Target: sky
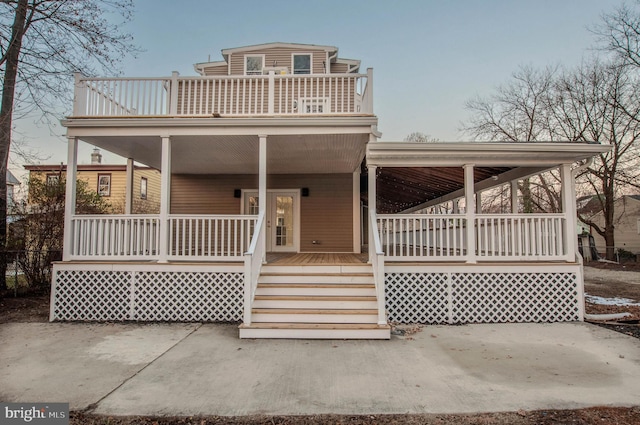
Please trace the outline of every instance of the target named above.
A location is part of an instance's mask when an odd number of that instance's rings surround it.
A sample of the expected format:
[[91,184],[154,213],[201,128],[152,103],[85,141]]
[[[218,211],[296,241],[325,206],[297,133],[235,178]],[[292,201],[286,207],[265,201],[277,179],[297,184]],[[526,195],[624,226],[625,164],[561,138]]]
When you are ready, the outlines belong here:
[[[221,49],[273,42],[284,42],[338,46],[339,57],[361,60],[361,73],[373,67],[374,111],[378,118],[383,141],[400,141],[413,132],[422,132],[444,141],[469,140],[460,130],[461,124],[470,117],[464,103],[476,96],[488,96],[501,84],[506,83],[519,66],[574,66],[591,54],[596,41],[589,29],[600,22],[603,13],[611,12],[621,4],[621,0],[370,0],[135,0],[135,17],[126,28],[143,51],[135,58],[122,58],[120,75],[139,77],[170,76],[173,70],[184,76],[195,75],[193,63],[222,60]],[[37,123],[38,116],[16,122],[16,132],[45,165],[66,162],[67,144],[63,128],[58,125],[52,129]],[[92,147],[82,143],[79,150],[79,163],[89,163]],[[20,159],[13,154],[10,168],[16,175],[23,175]],[[104,152],[103,163],[122,163],[124,159]]]

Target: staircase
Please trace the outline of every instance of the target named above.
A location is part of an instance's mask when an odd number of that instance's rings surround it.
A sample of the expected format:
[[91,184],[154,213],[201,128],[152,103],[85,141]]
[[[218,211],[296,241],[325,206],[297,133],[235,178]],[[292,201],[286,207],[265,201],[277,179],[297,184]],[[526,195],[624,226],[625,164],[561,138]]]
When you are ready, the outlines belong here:
[[263,266],[252,307],[252,322],[250,326],[240,325],[240,338],[338,339],[390,339],[390,329],[389,325],[378,325],[377,300],[371,265],[361,265]]

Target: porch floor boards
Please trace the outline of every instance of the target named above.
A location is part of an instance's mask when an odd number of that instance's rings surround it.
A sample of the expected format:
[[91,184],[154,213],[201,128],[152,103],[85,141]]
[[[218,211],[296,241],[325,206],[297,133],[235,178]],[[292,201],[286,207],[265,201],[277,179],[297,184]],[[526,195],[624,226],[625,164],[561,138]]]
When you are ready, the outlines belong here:
[[368,258],[368,254],[340,253],[267,253],[267,264],[272,265],[284,265],[288,266],[307,265],[345,265],[362,264],[367,263]]

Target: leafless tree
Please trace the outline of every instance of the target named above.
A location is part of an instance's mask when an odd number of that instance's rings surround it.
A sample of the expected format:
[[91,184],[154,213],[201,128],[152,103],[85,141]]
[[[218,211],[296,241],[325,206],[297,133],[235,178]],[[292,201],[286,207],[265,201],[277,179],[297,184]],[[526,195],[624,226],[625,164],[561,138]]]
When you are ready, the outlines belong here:
[[638,157],[640,150],[640,82],[637,70],[624,66],[620,66],[618,62],[609,63],[593,60],[562,76],[558,81],[554,106],[559,136],[571,141],[597,142],[610,145],[612,150],[596,157],[592,165],[578,177],[578,181],[590,188],[604,215],[604,226],[585,215],[578,216],[584,223],[589,225],[605,239],[607,248],[606,257],[612,261],[615,257],[615,248],[614,232],[616,222],[613,203],[630,187],[640,189],[640,164]]
[[640,67],[640,0],[635,0],[632,4],[624,3],[612,12],[603,15],[600,24],[596,25],[592,30],[598,38],[599,46],[601,49],[612,53],[622,60],[622,62],[636,67]]
[[405,143],[406,142],[423,143],[435,143],[440,142],[440,140],[431,136],[431,135],[420,132],[412,132],[404,138]]
[[[72,92],[72,72],[79,72],[92,76],[98,71],[113,71],[124,55],[136,52],[136,48],[131,44],[132,36],[122,31],[122,25],[132,18],[133,0],[1,0],[0,5],[0,73],[2,77],[2,98],[0,108],[0,253],[4,253],[6,242],[6,171],[12,139],[13,119],[17,111],[40,111],[44,117],[55,115],[62,103],[71,105],[69,99]],[[0,289],[5,288],[5,261],[0,258]]]

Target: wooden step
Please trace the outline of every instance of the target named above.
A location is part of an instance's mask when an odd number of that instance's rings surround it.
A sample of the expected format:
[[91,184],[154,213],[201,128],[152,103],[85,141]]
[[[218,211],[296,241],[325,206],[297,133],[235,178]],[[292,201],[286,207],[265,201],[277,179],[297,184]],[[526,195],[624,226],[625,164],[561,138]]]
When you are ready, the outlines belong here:
[[240,325],[240,338],[260,338],[283,339],[390,339],[390,326],[386,325],[370,324],[332,324],[313,323],[309,324],[293,323],[252,323],[250,326]]
[[258,279],[258,283],[297,284],[336,284],[340,285],[345,284],[369,284],[373,283],[373,275],[362,273],[358,274],[354,273],[346,274],[288,274],[266,273],[262,273]]
[[308,309],[377,309],[377,301],[375,296],[295,296],[279,295],[275,296],[265,295],[256,295],[254,299],[253,308],[284,308],[295,309],[295,308]]
[[252,320],[254,324],[261,323],[326,323],[339,324],[341,323],[362,324],[366,323],[373,324],[377,323],[378,318],[376,309],[316,309],[282,308],[275,309],[267,308],[254,308],[252,311]]
[[374,284],[343,284],[339,285],[331,284],[291,284],[267,283],[265,284],[259,284],[256,290],[255,296],[269,295],[274,296],[279,295],[302,296],[376,296]]

